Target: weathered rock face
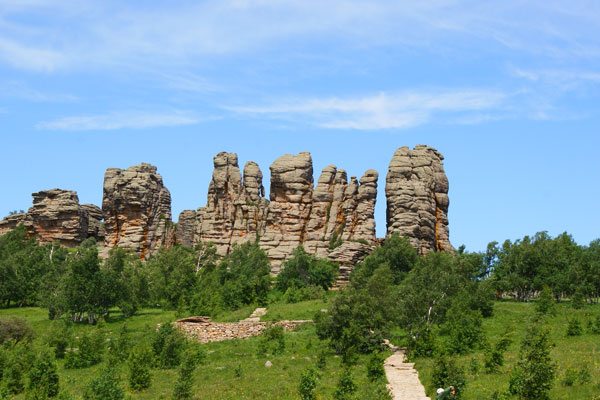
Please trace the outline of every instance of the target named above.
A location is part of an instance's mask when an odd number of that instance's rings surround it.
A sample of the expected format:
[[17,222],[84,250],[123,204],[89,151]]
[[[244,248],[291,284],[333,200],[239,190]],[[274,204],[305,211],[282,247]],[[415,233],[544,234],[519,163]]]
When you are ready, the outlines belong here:
[[449,234],[447,213],[449,204],[448,191],[448,180],[445,174],[442,161],[443,157],[436,149],[423,145],[418,145],[411,151],[408,147],[401,147],[395,152],[390,164],[386,180],[387,216],[387,236],[395,232],[403,236],[407,236],[412,244],[421,255],[431,251],[450,251],[454,250],[449,240]]
[[45,243],[58,241],[66,247],[75,247],[88,237],[94,237],[101,242],[103,236],[101,226],[102,214],[97,206],[90,204],[80,205],[78,197],[75,191],[52,189],[33,193],[33,206],[25,213],[10,215],[0,222],[0,234],[4,234],[9,230],[13,229],[20,223],[24,224],[30,236],[36,236],[40,243]]
[[359,183],[353,176],[349,185],[346,172],[331,165],[324,169],[316,186],[313,190],[313,170],[311,155],[306,152],[294,155],[287,154],[277,159],[271,166],[271,179],[270,202],[265,198],[261,171],[255,162],[246,163],[242,180],[238,165],[237,155],[232,153],[219,153],[214,159],[214,170],[208,193],[207,204],[196,211],[186,210],[180,214],[178,226],[178,242],[189,246],[200,241],[212,241],[216,244],[218,252],[223,255],[231,251],[234,244],[260,237],[259,245],[267,252],[273,267],[273,274],[278,272],[281,262],[290,257],[292,252],[298,245],[303,244],[306,250],[321,257],[327,257],[338,241],[355,241],[361,239],[363,243],[360,250],[350,245],[349,250],[352,254],[338,255],[333,258],[338,261],[352,260],[354,253],[363,252],[362,246],[370,246],[375,240],[374,209],[378,176],[376,171],[368,170]]
[[110,248],[118,246],[134,250],[143,258],[147,256],[154,250],[170,242],[169,228],[171,223],[171,194],[163,184],[162,178],[157,172],[156,167],[145,163],[130,167],[125,170],[114,168],[107,169],[104,179],[102,210],[105,220],[105,247]]

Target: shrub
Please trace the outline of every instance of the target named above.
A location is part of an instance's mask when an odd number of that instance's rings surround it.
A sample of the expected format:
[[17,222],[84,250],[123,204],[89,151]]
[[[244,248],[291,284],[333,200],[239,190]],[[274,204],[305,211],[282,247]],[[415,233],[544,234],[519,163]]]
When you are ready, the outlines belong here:
[[545,286],[540,293],[535,305],[536,312],[542,315],[547,314],[554,314],[554,302],[551,289],[547,286]]
[[506,332],[505,335],[498,341],[494,347],[489,346],[488,345],[484,351],[485,359],[485,369],[487,374],[498,372],[500,368],[504,363],[504,353],[512,341]]
[[129,386],[132,391],[138,391],[149,388],[151,384],[152,375],[151,374],[151,366],[153,359],[151,350],[145,346],[139,346],[133,349],[128,359],[129,375]]
[[574,309],[579,309],[583,308],[585,299],[584,296],[583,292],[581,288],[577,288],[574,294],[572,299],[571,304]]
[[435,387],[445,387],[454,386],[456,392],[455,397],[456,399],[460,399],[464,392],[467,383],[466,381],[464,369],[458,366],[454,359],[448,359],[443,356],[436,360],[432,375],[432,381]]
[[7,394],[20,394],[24,389],[24,377],[32,364],[34,363],[35,359],[34,355],[29,347],[23,342],[13,344],[0,349],[2,349],[3,357],[2,355],[3,362],[1,374],[2,380],[0,389]]
[[353,394],[357,391],[357,386],[354,382],[351,373],[350,369],[345,368],[337,384],[336,389],[333,395],[334,399],[339,400],[344,400],[351,399]]
[[55,357],[61,359],[65,357],[66,350],[69,344],[72,340],[72,335],[68,323],[64,321],[53,321],[53,322],[46,336],[45,341],[46,344],[54,349]]
[[425,329],[417,339],[411,338],[409,345],[409,353],[410,357],[425,357],[427,358],[432,357],[439,352],[439,348],[437,340],[437,336],[438,332],[434,327],[430,329]]
[[175,386],[173,394],[173,399],[180,400],[189,399],[191,398],[193,381],[193,373],[195,369],[197,364],[197,360],[194,356],[190,354],[186,354],[183,358],[178,373],[178,379]]
[[522,344],[519,359],[510,377],[509,388],[510,393],[517,396],[520,399],[534,399],[545,400],[549,399],[548,393],[550,390],[555,377],[555,365],[551,359],[550,354],[550,343],[548,337],[548,331],[544,330],[537,326],[533,326],[529,331],[525,339]]
[[566,369],[564,377],[562,381],[562,384],[566,386],[572,386],[576,383],[578,376],[578,371],[575,371],[577,370],[570,368]]
[[317,398],[314,392],[318,382],[319,376],[318,372],[312,368],[308,368],[302,373],[298,389],[299,395],[302,400],[314,400]]
[[28,399],[43,400],[57,395],[59,390],[59,377],[55,360],[53,355],[49,349],[43,349],[31,367],[28,376],[29,380],[27,388],[28,392],[27,397]]
[[596,317],[595,321],[591,323],[591,327],[590,329],[591,333],[598,334],[600,334],[600,314]]
[[568,321],[568,325],[566,335],[569,336],[578,336],[582,335],[583,331],[580,321],[576,318],[573,318]]
[[5,317],[0,317],[0,344],[2,344],[9,340],[17,342],[24,340],[27,341],[31,341],[35,335],[31,326],[25,319],[11,316]]
[[129,356],[130,351],[132,346],[131,340],[128,335],[127,325],[123,325],[120,329],[118,338],[112,338],[109,345],[109,355],[112,362],[118,362],[125,361]]
[[482,328],[482,319],[480,310],[472,310],[468,305],[465,299],[458,298],[453,304],[448,311],[447,316],[447,322],[445,328],[449,334],[449,348],[451,352],[458,354],[465,354],[477,344],[481,341],[483,333]]
[[97,329],[95,332],[89,333],[84,333],[72,347],[78,346],[77,349],[72,348],[65,356],[65,368],[71,369],[84,368],[94,365],[102,361],[102,358],[104,350],[104,336],[102,331]]
[[152,339],[151,345],[156,359],[157,366],[161,368],[172,368],[180,364],[183,351],[186,344],[185,338],[182,333],[174,328],[171,323],[163,323]]
[[124,391],[120,384],[118,375],[116,370],[114,367],[108,366],[100,370],[98,376],[91,381],[84,392],[83,396],[85,400],[121,400],[125,398]]
[[301,245],[294,250],[291,258],[284,263],[280,272],[277,277],[277,281],[276,288],[285,293],[289,287],[302,288],[312,285],[321,287],[325,290],[332,286],[335,281],[339,267],[336,262],[326,259],[319,259],[312,255],[307,253]]
[[282,353],[285,348],[285,340],[283,328],[281,325],[272,325],[265,330],[262,334],[261,339],[259,346],[260,353],[264,354],[270,351],[274,354]]
[[385,377],[385,372],[383,364],[384,362],[383,356],[378,352],[374,352],[371,356],[366,366],[368,379],[372,382],[374,382],[381,378]]

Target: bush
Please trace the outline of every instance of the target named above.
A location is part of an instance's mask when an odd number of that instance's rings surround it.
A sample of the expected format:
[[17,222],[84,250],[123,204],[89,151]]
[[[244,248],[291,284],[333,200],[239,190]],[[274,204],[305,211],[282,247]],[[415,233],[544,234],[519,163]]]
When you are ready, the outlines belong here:
[[542,315],[547,314],[554,314],[554,302],[551,289],[547,286],[545,286],[540,293],[535,305],[536,312]]
[[95,332],[82,334],[82,335],[77,342],[73,344],[71,350],[65,354],[65,368],[70,369],[85,368],[101,362],[104,350],[104,336],[102,331],[96,328]]
[[566,386],[573,386],[577,381],[578,375],[578,371],[574,369],[570,368],[566,369],[564,377],[562,381],[562,384]]
[[11,316],[5,317],[0,317],[0,344],[2,344],[9,340],[17,342],[24,340],[29,342],[36,336],[30,324],[25,319]]
[[580,309],[584,307],[584,302],[585,300],[583,292],[581,288],[577,288],[574,294],[571,302],[571,306],[575,309]]
[[549,333],[537,326],[533,326],[529,331],[525,339],[522,344],[519,359],[510,377],[509,388],[510,393],[517,396],[520,399],[534,399],[545,400],[549,399],[548,393],[550,390],[555,377],[555,372],[556,366],[552,361],[550,355],[550,343],[548,337]]
[[282,300],[286,303],[296,303],[301,301],[321,299],[325,298],[325,291],[322,287],[318,286],[312,286],[298,288],[292,286],[287,289],[283,295]]
[[504,363],[504,353],[512,342],[507,332],[505,335],[498,341],[494,347],[487,346],[484,352],[485,358],[485,369],[487,374],[498,372],[500,368]]
[[371,356],[366,366],[368,379],[372,382],[374,382],[384,377],[385,376],[385,372],[383,364],[384,360],[382,354],[378,352],[374,352]]
[[568,325],[566,335],[569,336],[578,336],[582,335],[583,331],[580,321],[576,318],[573,318],[568,321]]
[[357,386],[354,382],[351,373],[350,369],[345,368],[339,380],[335,391],[333,395],[334,399],[339,400],[346,400],[351,399],[353,395],[357,390]]
[[178,374],[178,379],[175,386],[173,394],[173,399],[179,400],[190,399],[192,394],[193,377],[193,373],[196,367],[197,363],[196,357],[192,354],[186,354],[183,358]]
[[51,397],[55,397],[58,393],[59,389],[59,377],[55,360],[53,355],[49,349],[43,349],[36,359],[29,372],[28,376],[29,380],[27,388],[28,390],[27,399],[44,400]]
[[46,344],[54,349],[55,357],[61,359],[65,357],[66,350],[69,344],[72,340],[72,336],[70,328],[68,322],[64,321],[53,321],[53,322],[46,336],[45,341]]
[[151,367],[153,359],[151,350],[145,346],[139,346],[133,349],[128,359],[129,375],[129,386],[132,391],[138,391],[149,388],[151,384],[152,375],[151,374]]
[[299,395],[302,400],[314,400],[317,398],[314,392],[318,382],[319,376],[318,372],[312,368],[308,368],[302,373],[298,389]]
[[443,356],[437,360],[432,373],[432,382],[435,387],[444,387],[454,386],[456,392],[455,397],[456,399],[460,399],[464,392],[467,383],[466,381],[464,369],[458,366],[454,359],[448,359]]
[[409,354],[411,358],[416,357],[423,357],[427,358],[432,357],[439,353],[439,348],[437,340],[438,332],[435,328],[424,330],[418,338],[418,339],[411,338],[409,344]]
[[274,354],[282,353],[285,348],[285,340],[283,327],[280,325],[272,325],[265,330],[262,334],[261,339],[259,345],[259,351],[261,354],[265,354],[270,351]]
[[151,343],[156,361],[158,367],[167,369],[177,366],[181,363],[181,359],[186,343],[185,338],[182,333],[174,328],[171,323],[163,323],[156,333],[155,333]]
[[91,381],[84,392],[83,396],[85,400],[121,400],[125,398],[124,389],[120,386],[119,378],[116,369],[113,367],[108,366],[100,370],[98,376]]
[[600,334],[600,314],[596,317],[595,321],[591,323],[591,327],[590,329],[591,333],[598,334]]
[[449,348],[452,353],[460,354],[464,354],[481,342],[483,333],[482,328],[482,319],[480,310],[472,310],[467,304],[466,299],[459,298],[454,301],[447,314],[447,322],[444,329],[449,333]]
[[110,339],[109,350],[109,356],[112,362],[118,362],[125,361],[129,356],[130,351],[132,347],[131,339],[129,338],[128,333],[127,326],[123,325],[119,331],[119,337]]
[[21,342],[0,348],[2,352],[3,365],[0,374],[2,378],[0,388],[0,390],[7,394],[20,394],[24,389],[24,376],[29,371],[30,367],[35,361],[35,357],[32,351],[24,342]]
[[326,290],[334,284],[339,267],[336,262],[326,259],[319,259],[312,255],[307,253],[300,244],[293,252],[292,257],[283,263],[282,268],[277,277],[277,281],[276,288],[284,293],[291,287],[302,288],[309,286],[318,286]]

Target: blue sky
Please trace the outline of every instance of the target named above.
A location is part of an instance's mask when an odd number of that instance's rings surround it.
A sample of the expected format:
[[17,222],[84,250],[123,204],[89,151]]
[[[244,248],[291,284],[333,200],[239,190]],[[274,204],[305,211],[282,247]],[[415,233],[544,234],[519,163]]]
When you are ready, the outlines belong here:
[[0,214],[31,206],[31,192],[56,187],[78,191],[80,201],[101,204],[103,174],[107,167],[125,167],[145,161],[156,165],[172,195],[174,219],[181,210],[204,206],[214,156],[219,151],[237,152],[242,165],[252,159],[262,168],[268,192],[270,163],[284,153],[312,152],[316,180],[322,168],[331,163],[359,177],[371,167],[380,173],[376,218],[378,237],[385,234],[385,174],[395,148],[425,143],[443,152],[450,185],[450,235],[454,246],[465,244],[469,250],[482,251],[490,240],[514,239],[546,229],[552,236],[566,231],[583,244],[600,237],[598,203],[600,196],[600,1],[434,0],[421,2],[329,0],[258,0],[182,1],[0,0],[0,186]]

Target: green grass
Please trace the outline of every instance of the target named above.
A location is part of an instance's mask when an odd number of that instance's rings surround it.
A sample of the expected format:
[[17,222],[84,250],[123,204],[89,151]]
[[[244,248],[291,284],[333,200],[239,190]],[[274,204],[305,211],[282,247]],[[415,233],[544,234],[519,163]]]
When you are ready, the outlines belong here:
[[[587,322],[600,314],[600,306],[587,306],[580,310],[573,310],[568,302],[556,305],[556,316],[544,317],[544,325],[549,329],[551,341],[554,345],[551,352],[551,357],[557,363],[556,378],[550,395],[551,399],[591,399],[600,394],[600,335],[591,333],[587,328]],[[533,303],[520,303],[509,301],[495,302],[493,317],[484,319],[483,325],[485,333],[492,344],[498,341],[507,328],[511,330],[513,342],[505,354],[505,363],[498,374],[486,374],[483,369],[484,359],[482,350],[478,349],[468,355],[456,357],[467,372],[467,384],[464,400],[489,399],[495,391],[502,392],[507,391],[510,373],[518,359],[520,347],[531,318],[535,312]],[[434,397],[435,389],[430,381],[434,363],[434,359],[416,359],[416,367],[429,395]],[[580,370],[585,365],[591,374],[591,383],[566,386],[562,382],[568,368]],[[583,336],[566,337],[568,318],[577,318],[582,322]],[[481,368],[476,375],[469,372],[469,363],[472,358],[477,359]]]
[[[322,371],[316,393],[320,399],[331,399],[338,380],[343,370],[340,357],[336,356],[326,345],[317,338],[314,324],[306,323],[291,332],[285,332],[285,350],[280,354],[258,354],[261,337],[194,345],[203,347],[207,354],[206,362],[197,368],[193,390],[196,399],[299,399],[297,391],[301,373],[308,367],[315,367],[319,352],[327,352],[327,365]],[[175,312],[156,309],[145,309],[125,320],[118,312],[114,312],[103,327],[108,337],[116,338],[122,325],[126,324],[134,343],[149,339],[157,324],[175,319]],[[89,368],[65,370],[63,360],[58,360],[61,392],[66,392],[78,399],[86,386],[96,375],[105,362]],[[311,319],[318,310],[328,307],[326,302],[314,300],[293,304],[270,304],[265,320],[286,319]],[[152,387],[142,392],[128,393],[133,399],[170,399],[177,377],[177,369],[165,370],[153,369]],[[18,316],[27,319],[32,325],[37,334],[33,347],[39,346],[52,323],[47,318],[47,310],[39,308],[13,308],[0,310],[0,315]],[[361,356],[356,365],[352,368],[354,380],[359,389],[357,398],[376,399],[375,392],[384,386],[383,381],[373,384],[368,381],[366,375],[367,356]],[[247,317],[252,312],[253,306],[220,315],[218,321],[231,321]],[[74,327],[75,336],[98,327],[77,323]],[[119,367],[122,386],[126,389],[127,367],[123,362]],[[271,368],[264,367],[267,360],[273,364]],[[25,395],[19,395],[14,399],[23,399]],[[241,368],[241,376],[235,372]]]

